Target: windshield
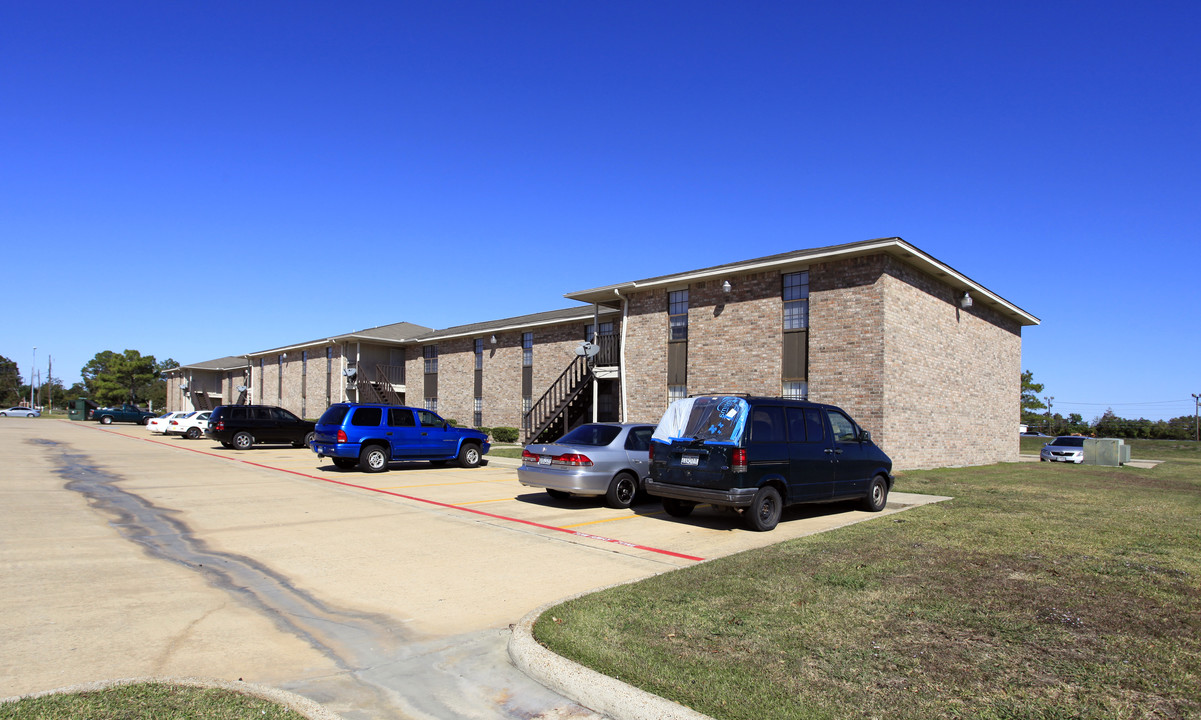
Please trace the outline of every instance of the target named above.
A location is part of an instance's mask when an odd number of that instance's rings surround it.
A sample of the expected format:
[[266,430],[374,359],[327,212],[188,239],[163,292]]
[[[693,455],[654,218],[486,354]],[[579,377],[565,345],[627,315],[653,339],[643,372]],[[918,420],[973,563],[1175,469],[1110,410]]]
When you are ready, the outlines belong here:
[[694,439],[713,444],[737,444],[741,441],[749,406],[743,398],[729,396],[705,396],[674,401],[668,408],[656,429],[653,438],[661,442],[670,442],[674,439]]
[[554,444],[571,445],[598,446],[607,446],[614,440],[621,431],[620,427],[596,424],[598,425],[585,425],[577,428],[558,440]]
[[1084,437],[1059,437],[1049,444],[1057,446],[1079,447],[1083,447],[1084,443]]

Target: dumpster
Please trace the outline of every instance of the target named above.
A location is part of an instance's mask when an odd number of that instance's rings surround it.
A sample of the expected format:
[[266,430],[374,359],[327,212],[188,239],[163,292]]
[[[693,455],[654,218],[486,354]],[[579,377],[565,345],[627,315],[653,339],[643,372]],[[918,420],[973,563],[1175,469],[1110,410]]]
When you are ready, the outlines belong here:
[[100,405],[84,398],[79,398],[68,406],[69,420],[91,420],[93,413]]

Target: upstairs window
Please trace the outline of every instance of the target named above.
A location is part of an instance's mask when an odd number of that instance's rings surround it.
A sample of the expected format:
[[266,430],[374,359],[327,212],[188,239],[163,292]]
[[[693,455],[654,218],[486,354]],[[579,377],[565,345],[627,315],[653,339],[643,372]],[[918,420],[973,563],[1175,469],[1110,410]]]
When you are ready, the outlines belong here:
[[688,314],[689,292],[685,290],[668,292],[669,340],[686,340],[688,336]]
[[527,332],[522,334],[522,363],[523,367],[532,367],[533,337],[533,332]]
[[783,325],[783,330],[799,330],[808,328],[809,271],[795,272],[782,275]]
[[483,339],[474,339],[474,352],[475,370],[482,370],[483,362],[482,360],[483,356]]
[[425,374],[433,374],[438,372],[438,357],[436,345],[423,346],[424,368]]

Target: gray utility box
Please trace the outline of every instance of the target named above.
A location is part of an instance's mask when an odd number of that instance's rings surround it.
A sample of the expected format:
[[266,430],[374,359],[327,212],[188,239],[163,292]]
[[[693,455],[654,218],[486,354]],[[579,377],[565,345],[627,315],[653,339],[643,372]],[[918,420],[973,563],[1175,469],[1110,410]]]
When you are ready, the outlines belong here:
[[1129,446],[1125,446],[1123,439],[1096,438],[1084,438],[1084,464],[1092,465],[1117,467],[1129,460]]

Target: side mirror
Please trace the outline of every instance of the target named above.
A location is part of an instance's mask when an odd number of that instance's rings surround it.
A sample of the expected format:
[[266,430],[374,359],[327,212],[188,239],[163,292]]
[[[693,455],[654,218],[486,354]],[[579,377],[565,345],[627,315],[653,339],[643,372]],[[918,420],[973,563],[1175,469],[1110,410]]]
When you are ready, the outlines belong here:
[[865,430],[861,430],[860,440],[862,441],[871,442],[871,435],[870,431]]

